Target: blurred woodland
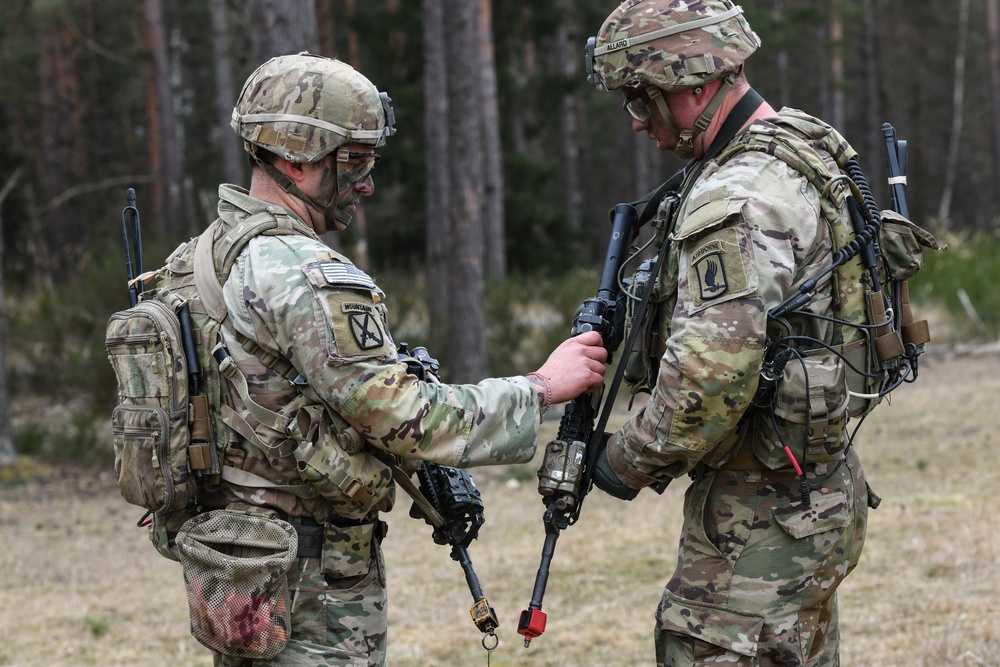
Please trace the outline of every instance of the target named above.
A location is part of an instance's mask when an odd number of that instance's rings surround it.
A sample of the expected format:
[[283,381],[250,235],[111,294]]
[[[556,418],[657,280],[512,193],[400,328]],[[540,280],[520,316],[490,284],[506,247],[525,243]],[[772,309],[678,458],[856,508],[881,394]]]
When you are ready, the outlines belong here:
[[[411,275],[428,321],[426,344],[447,360],[452,381],[468,381],[501,371],[487,350],[487,290],[516,278],[532,281],[599,266],[607,240],[607,211],[617,202],[639,199],[681,165],[631,129],[619,95],[595,92],[583,77],[583,45],[617,3],[607,0],[1,0],[0,16],[0,461],[12,455],[10,398],[20,392],[92,397],[101,409],[114,394],[114,380],[104,360],[102,336],[109,313],[126,306],[121,220],[127,186],[136,188],[146,250],[145,269],[155,269],[170,250],[214,220],[215,194],[219,182],[247,183],[249,167],[228,121],[241,84],[255,67],[273,55],[306,51],[339,57],[356,67],[393,98],[398,132],[380,151],[375,196],[365,202],[347,232],[329,240],[375,276]],[[931,230],[995,231],[1000,210],[1000,0],[919,3],[902,0],[744,0],[744,10],[764,45],[747,63],[748,80],[774,106],[799,107],[832,123],[857,147],[877,199],[887,207],[881,124],[890,121],[908,145],[908,195],[912,219]]]

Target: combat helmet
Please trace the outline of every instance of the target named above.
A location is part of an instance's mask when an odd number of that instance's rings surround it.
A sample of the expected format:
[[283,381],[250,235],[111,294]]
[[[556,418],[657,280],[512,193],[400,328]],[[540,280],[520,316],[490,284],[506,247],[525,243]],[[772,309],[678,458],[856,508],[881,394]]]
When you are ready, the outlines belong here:
[[390,98],[359,72],[345,62],[306,53],[274,57],[257,68],[244,85],[232,114],[231,127],[245,142],[248,150],[256,146],[294,162],[313,162],[325,156],[341,145],[354,142],[376,146],[383,145],[387,137],[395,133],[393,111]]
[[[379,157],[374,154],[356,154],[348,151],[347,144],[356,143],[379,147],[395,132],[395,120],[390,98],[357,70],[341,61],[303,52],[272,58],[256,69],[244,84],[232,114],[231,127],[244,141],[244,146],[256,163],[287,192],[304,201],[326,217],[331,216],[346,227],[352,217],[344,209],[354,201],[338,201],[338,194],[347,184],[365,179]],[[329,201],[317,202],[300,190],[264,156],[259,153],[261,149],[290,161],[302,163],[316,162],[336,150],[337,184]]]
[[661,92],[677,92],[721,79],[725,81],[692,131],[678,131],[681,140],[674,152],[687,153],[691,139],[707,126],[744,62],[760,46],[760,41],[743,16],[742,8],[727,0],[626,0],[606,19],[597,36],[588,40],[586,51],[586,70],[589,82],[601,90],[618,90],[625,87],[634,87],[646,91],[657,104],[665,120],[677,131],[675,122],[660,96]]

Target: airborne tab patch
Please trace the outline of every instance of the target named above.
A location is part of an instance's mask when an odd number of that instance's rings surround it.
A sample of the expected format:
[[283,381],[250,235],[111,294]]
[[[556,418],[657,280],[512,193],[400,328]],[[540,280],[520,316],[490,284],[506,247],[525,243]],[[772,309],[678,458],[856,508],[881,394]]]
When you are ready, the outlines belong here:
[[691,301],[689,311],[693,313],[717,303],[748,294],[756,287],[748,277],[748,269],[741,248],[742,230],[730,227],[722,229],[692,243],[693,247],[689,255],[688,286]]

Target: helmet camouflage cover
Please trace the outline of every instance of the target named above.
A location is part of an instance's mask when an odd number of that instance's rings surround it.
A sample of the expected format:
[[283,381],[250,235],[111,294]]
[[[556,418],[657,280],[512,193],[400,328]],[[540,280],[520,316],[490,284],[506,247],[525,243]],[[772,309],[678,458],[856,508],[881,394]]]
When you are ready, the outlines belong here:
[[380,93],[371,81],[345,62],[306,53],[275,57],[261,65],[246,81],[233,111],[231,126],[244,140],[248,151],[257,146],[294,162],[315,162],[340,146],[354,142],[380,147],[395,131],[391,101],[386,93]]
[[742,8],[727,0],[625,0],[604,22],[597,37],[589,39],[587,47],[587,79],[601,90],[617,90],[623,87],[656,86],[668,92],[674,92],[708,83],[739,71],[743,63],[760,45],[760,40],[742,15]]

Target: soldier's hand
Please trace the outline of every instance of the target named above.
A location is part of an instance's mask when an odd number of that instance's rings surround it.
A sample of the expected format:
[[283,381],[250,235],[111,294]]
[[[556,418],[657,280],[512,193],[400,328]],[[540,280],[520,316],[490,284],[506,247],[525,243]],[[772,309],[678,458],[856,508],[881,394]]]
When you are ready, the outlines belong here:
[[551,404],[557,404],[571,400],[582,394],[592,392],[601,386],[606,369],[607,352],[602,345],[602,339],[599,333],[591,331],[567,339],[554,350],[536,374],[547,379],[551,390]]

